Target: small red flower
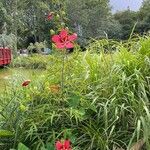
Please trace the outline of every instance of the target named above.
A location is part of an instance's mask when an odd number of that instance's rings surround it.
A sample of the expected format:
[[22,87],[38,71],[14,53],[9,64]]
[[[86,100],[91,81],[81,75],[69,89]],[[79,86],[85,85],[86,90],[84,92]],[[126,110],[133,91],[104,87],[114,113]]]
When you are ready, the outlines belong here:
[[22,85],[24,87],[28,86],[30,84],[31,80],[27,80],[23,82]]
[[47,20],[50,20],[48,21],[52,20],[53,16],[53,13],[51,12],[49,12],[47,16]]
[[55,35],[52,37],[52,41],[57,45],[55,46],[59,49],[61,49],[68,48],[66,49],[70,48],[73,48],[74,47],[73,42],[74,41],[77,39],[77,34],[75,33],[71,35],[69,35],[68,30],[64,29],[62,29],[59,35]]
[[62,143],[61,141],[57,141],[55,146],[56,148],[56,150],[72,150],[71,147],[71,145],[69,140],[66,140]]

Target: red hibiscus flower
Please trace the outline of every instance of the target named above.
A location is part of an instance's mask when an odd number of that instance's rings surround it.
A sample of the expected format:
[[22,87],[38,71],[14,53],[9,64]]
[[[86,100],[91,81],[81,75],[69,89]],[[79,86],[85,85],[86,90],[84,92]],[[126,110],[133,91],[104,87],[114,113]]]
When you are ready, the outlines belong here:
[[22,85],[24,87],[28,86],[30,84],[31,80],[27,80],[23,82]]
[[55,146],[56,148],[56,150],[73,150],[71,148],[70,141],[68,140],[66,140],[62,143],[61,141],[57,141]]
[[49,12],[47,16],[47,20],[50,20],[48,21],[52,20],[53,16],[53,13],[51,12]]
[[73,42],[74,41],[77,39],[77,34],[75,33],[71,35],[69,35],[68,30],[64,29],[62,29],[59,35],[55,35],[52,37],[52,41],[57,45],[55,46],[59,49],[61,49],[68,48],[66,49],[70,48],[73,48],[74,47]]

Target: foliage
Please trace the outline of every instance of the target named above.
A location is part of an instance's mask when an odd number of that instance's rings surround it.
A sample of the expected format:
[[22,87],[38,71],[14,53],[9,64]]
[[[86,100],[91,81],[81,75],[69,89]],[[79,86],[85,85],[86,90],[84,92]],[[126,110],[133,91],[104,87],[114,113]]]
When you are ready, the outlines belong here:
[[138,13],[138,18],[140,21],[139,25],[138,26],[138,30],[140,33],[144,33],[149,31],[150,29],[150,23],[149,25],[150,19],[150,11],[149,13],[150,5],[150,1],[148,0],[144,0],[143,4]]
[[118,12],[115,14],[114,15],[115,19],[118,20],[122,28],[121,30],[122,36],[121,34],[121,39],[127,39],[129,38],[132,31],[132,29],[136,23],[136,27],[134,31],[135,34],[139,34],[142,35],[146,33],[150,30],[150,23],[149,25],[150,19],[150,13],[149,11],[150,7],[150,3],[149,5],[150,1],[148,0],[144,0],[142,5],[139,11],[136,12],[132,11],[129,9],[122,12]]
[[11,65],[13,67],[17,67],[15,68],[22,67],[29,69],[46,69],[47,67],[47,65],[49,65],[51,60],[51,56],[37,55],[33,54],[35,55],[32,55],[28,57],[25,57],[21,56],[23,57],[19,57],[15,59],[14,59]]
[[[5,91],[0,96],[0,128],[0,145],[2,145],[2,149],[19,148],[17,149],[48,150],[52,150],[57,140],[63,147],[64,139],[70,139],[74,150],[107,150],[121,148],[130,150],[135,142],[142,141],[142,146],[145,142],[146,149],[150,149],[150,136],[149,132],[150,116],[149,106],[150,88],[150,37],[147,36],[131,39],[133,33],[141,33],[149,31],[149,17],[147,4],[148,0],[144,1],[143,5],[138,14],[129,10],[112,15],[110,11],[109,0],[95,0],[66,1],[57,0],[51,1],[35,0],[31,1],[25,0],[8,0],[10,1],[1,0],[0,5],[1,27],[7,29],[5,35],[2,28],[2,46],[10,38],[6,36],[11,32],[16,38],[14,46],[14,54],[17,52],[17,45],[21,40],[23,44],[29,37],[33,38],[32,45],[28,46],[29,50],[35,49],[40,52],[45,45],[40,41],[49,40],[49,34],[46,30],[50,29],[51,35],[58,31],[67,26],[77,31],[81,43],[87,43],[87,39],[91,39],[86,52],[82,52],[76,47],[73,54],[66,53],[63,49],[61,55],[57,50],[52,56],[32,55],[29,57],[17,57],[12,64],[13,67],[22,67],[36,69],[45,69],[41,76],[37,75],[31,80],[24,80],[18,76],[11,80]],[[69,36],[63,33],[62,36],[55,35],[53,39],[58,48],[71,48],[73,43],[77,36]],[[128,39],[128,42],[119,42],[107,39],[110,37],[120,39]],[[53,15],[51,20],[46,18],[49,13]],[[137,28],[135,25],[137,21]],[[96,40],[90,38],[96,38]]]
[[49,37],[49,32],[46,32],[50,29],[56,28],[56,26],[60,24],[60,19],[57,19],[56,23],[53,21],[49,22],[46,18],[47,14],[51,11],[57,12],[56,13],[56,14],[60,12],[61,13],[61,11],[59,11],[59,7],[58,7],[60,2],[57,0],[58,1],[53,1],[45,0],[47,1],[39,0],[31,0],[33,1],[25,0],[11,0],[7,1],[3,0],[0,3],[0,24],[0,32],[4,31],[1,28],[2,28],[4,24],[6,24],[7,34],[13,33],[17,38],[17,40],[15,43],[15,49],[13,49],[15,55],[17,51],[16,48],[22,48],[26,47],[27,48],[31,42],[33,43],[38,42],[42,42],[46,40],[49,42],[50,36]]
[[2,46],[7,47],[14,49],[15,43],[16,38],[15,35],[11,34],[9,35],[4,34],[0,34],[0,46],[4,47]]
[[38,53],[42,53],[42,49],[46,48],[46,43],[42,42],[38,43],[39,42],[35,42],[35,44],[31,43],[30,44],[27,48],[30,53],[33,53],[34,51]]
[[[120,30],[121,29],[119,23],[113,18],[111,13],[110,10],[109,1],[107,0],[92,0],[94,1],[88,0],[79,0],[75,1],[71,0],[67,2],[67,12],[69,20],[69,27],[72,27],[76,32],[79,36],[79,43],[82,45],[86,44],[89,39],[92,38],[101,38],[106,37],[106,34],[108,34],[110,38],[119,38]],[[115,35],[116,31],[118,35],[117,36]]]
[[129,9],[128,10],[121,12],[116,13],[114,16],[116,20],[118,20],[121,25],[121,30],[122,36],[121,34],[121,39],[127,39],[129,38],[133,28],[137,21],[137,13],[132,11]]
[[18,150],[29,150],[29,148],[27,148],[24,144],[20,143],[18,145]]
[[[114,14],[111,13],[111,8],[109,4],[109,0],[75,0],[63,0],[65,1],[57,0],[51,0],[53,1],[45,0],[18,0],[1,0],[0,5],[0,33],[3,33],[3,26],[6,25],[7,35],[14,34],[17,39],[15,43],[14,53],[16,56],[17,48],[27,48],[29,45],[31,43],[47,41],[48,44],[50,40],[49,47],[52,47],[50,39],[49,30],[60,30],[60,28],[67,27],[69,28],[78,34],[79,38],[78,42],[83,46],[87,45],[88,40],[92,38],[100,38],[107,37],[115,39],[128,39],[131,33],[133,26],[137,21],[137,25],[134,33],[141,34],[150,31],[149,22],[150,18],[149,7],[149,0],[145,0],[142,6],[138,12],[134,12],[130,10],[128,10]],[[53,12],[53,19],[49,21],[46,18],[49,12]]]
[[[149,75],[150,69],[150,37],[141,37],[138,39],[129,40],[128,43],[119,43],[111,41],[110,45],[108,40],[102,40],[92,43],[86,52],[80,52],[76,51],[72,54],[68,54],[65,58],[64,71],[64,92],[62,97],[61,89],[52,90],[52,87],[59,87],[61,80],[62,55],[56,52],[55,54],[51,56],[46,72],[44,72],[42,76],[36,76],[27,87],[21,87],[21,81],[18,77],[10,85],[5,92],[0,97],[2,110],[0,120],[0,125],[3,130],[12,131],[15,135],[12,142],[15,148],[20,141],[33,150],[45,149],[48,150],[54,146],[56,140],[65,139],[70,139],[74,150],[108,150],[118,148],[130,149],[133,143],[143,138],[146,144],[146,149],[150,149],[150,145],[149,141],[150,137],[149,131],[150,115],[149,109],[150,85]],[[111,49],[115,48],[115,53],[113,54],[104,50],[108,48],[108,44]],[[43,60],[47,58],[44,55]],[[99,47],[95,46],[96,43]]]

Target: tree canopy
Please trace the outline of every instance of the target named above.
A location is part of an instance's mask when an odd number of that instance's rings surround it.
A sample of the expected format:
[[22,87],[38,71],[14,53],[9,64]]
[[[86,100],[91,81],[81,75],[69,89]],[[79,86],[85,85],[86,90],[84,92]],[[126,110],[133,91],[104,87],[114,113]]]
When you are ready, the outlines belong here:
[[[79,43],[84,46],[90,38],[105,38],[124,39],[128,39],[136,22],[137,24],[134,33],[142,34],[150,30],[150,11],[149,13],[150,5],[150,0],[144,0],[142,6],[138,12],[134,12],[129,9],[125,11],[121,12],[117,12],[116,14],[112,14],[110,5],[109,4],[109,0],[63,0],[65,1],[57,0],[10,0],[1,0],[0,5],[0,34],[4,33],[8,35],[11,34],[15,35],[17,38],[15,51],[17,51],[17,48],[27,47],[31,43],[46,41],[50,47],[50,29],[52,35],[55,30],[57,32],[60,28],[67,27],[78,34],[79,38]],[[49,21],[46,16],[51,12],[53,13],[53,19]]]

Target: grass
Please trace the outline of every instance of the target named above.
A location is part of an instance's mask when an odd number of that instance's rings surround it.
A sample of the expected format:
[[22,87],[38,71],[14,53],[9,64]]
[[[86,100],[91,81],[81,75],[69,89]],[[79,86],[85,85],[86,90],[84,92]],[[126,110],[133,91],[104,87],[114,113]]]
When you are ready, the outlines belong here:
[[[12,140],[12,147],[16,148],[19,142],[23,143],[32,150],[49,149],[54,150],[54,145],[56,140],[69,138],[72,142],[73,150],[114,150],[118,148],[122,148],[126,150],[130,150],[133,145],[143,138],[146,149],[150,149],[150,136],[149,132],[150,114],[149,108],[150,88],[150,78],[149,74],[150,70],[150,37],[141,37],[138,39],[134,39],[128,43],[118,43],[110,41],[97,41],[91,44],[86,52],[78,52],[78,50],[72,54],[67,55],[65,59],[64,72],[64,81],[63,98],[62,96],[61,81],[62,55],[57,53],[52,55],[43,75],[35,78],[28,87],[24,88],[20,86],[19,82],[2,95],[0,95],[1,105],[4,109],[1,113],[1,118],[0,123],[1,129],[10,131],[13,133]],[[115,49],[115,52],[106,52],[107,48]],[[52,90],[51,87],[55,85],[58,90]]]

